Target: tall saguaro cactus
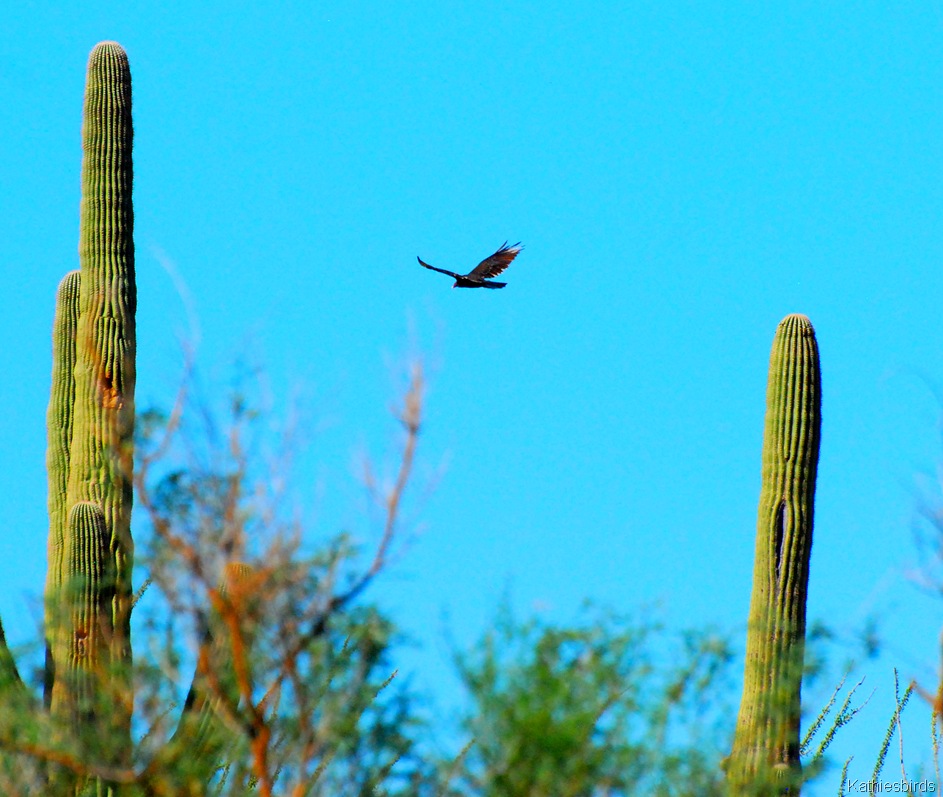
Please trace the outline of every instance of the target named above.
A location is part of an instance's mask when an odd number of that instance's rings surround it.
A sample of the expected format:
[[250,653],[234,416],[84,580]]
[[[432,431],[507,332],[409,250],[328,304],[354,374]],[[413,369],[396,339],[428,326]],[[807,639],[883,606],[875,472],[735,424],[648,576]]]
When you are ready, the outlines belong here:
[[48,511],[48,569],[45,589],[46,663],[43,705],[21,676],[0,624],[0,780],[9,785],[11,772],[34,794],[111,797],[121,794],[203,794],[220,769],[239,754],[242,737],[230,715],[247,694],[237,686],[237,671],[246,676],[246,649],[253,637],[244,630],[251,567],[230,561],[222,585],[210,594],[212,605],[193,683],[173,737],[153,754],[147,766],[136,767],[131,731],[133,703],[130,632],[133,550],[130,526],[133,480],[136,294],[133,245],[131,81],[127,55],[117,43],[97,44],[89,57],[83,121],[82,193],[80,215],[79,270],[68,273],[58,287],[53,332],[53,374],[47,418]]
[[748,626],[744,687],[732,752],[727,762],[727,777],[732,795],[799,795],[801,775],[799,760],[800,700],[806,619],[806,604],[813,525],[814,498],[821,426],[821,382],[818,350],[813,327],[804,315],[789,315],[778,325],[770,360],[762,464],[762,486],[759,504],[753,585]]
[[[53,626],[48,635],[52,644],[53,685],[47,691],[53,714],[76,724],[92,721],[109,731],[102,737],[113,764],[126,763],[131,712],[130,637],[131,572],[134,552],[130,531],[133,456],[136,295],[133,240],[131,80],[127,54],[116,42],[104,42],[93,48],[88,65],[83,124],[82,197],[80,211],[80,278],[60,287],[61,326],[54,335],[54,383],[50,409],[50,555],[46,595]],[[74,342],[70,347],[65,323],[72,318],[75,282],[79,283]],[[68,357],[74,358],[72,385],[65,380]],[[108,716],[95,716],[94,707],[106,706]]]

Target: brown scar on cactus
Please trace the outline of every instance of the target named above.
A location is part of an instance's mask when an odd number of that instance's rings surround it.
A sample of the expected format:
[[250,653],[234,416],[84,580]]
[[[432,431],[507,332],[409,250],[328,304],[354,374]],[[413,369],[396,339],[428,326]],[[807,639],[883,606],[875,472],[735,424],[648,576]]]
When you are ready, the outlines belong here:
[[102,407],[106,409],[120,409],[123,405],[123,401],[119,392],[106,377],[102,382],[101,392],[102,396]]

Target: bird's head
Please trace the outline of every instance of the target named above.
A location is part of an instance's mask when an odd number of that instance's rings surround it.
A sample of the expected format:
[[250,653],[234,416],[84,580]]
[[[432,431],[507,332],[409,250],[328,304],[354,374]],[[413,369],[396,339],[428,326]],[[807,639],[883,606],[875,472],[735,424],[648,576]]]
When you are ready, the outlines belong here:
[[458,287],[458,281],[457,281],[451,286],[454,290],[454,288]]

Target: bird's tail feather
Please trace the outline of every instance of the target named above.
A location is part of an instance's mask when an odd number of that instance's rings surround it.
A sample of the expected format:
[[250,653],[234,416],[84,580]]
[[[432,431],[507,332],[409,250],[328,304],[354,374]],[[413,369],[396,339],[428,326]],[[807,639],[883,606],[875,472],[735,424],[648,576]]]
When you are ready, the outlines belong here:
[[482,287],[493,289],[504,288],[507,284],[506,282],[484,281],[482,283]]

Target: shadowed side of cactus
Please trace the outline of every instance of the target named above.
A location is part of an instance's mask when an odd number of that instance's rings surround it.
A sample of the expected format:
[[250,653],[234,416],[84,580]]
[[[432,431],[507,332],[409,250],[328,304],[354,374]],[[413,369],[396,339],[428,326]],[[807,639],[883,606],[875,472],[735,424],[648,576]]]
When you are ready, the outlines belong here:
[[75,392],[73,372],[75,363],[75,340],[79,314],[80,271],[68,272],[60,283],[57,292],[53,332],[52,358],[53,362],[51,392],[47,415],[47,456],[49,533],[47,547],[47,560],[48,566],[45,590],[45,623],[47,638],[46,675],[44,697],[46,705],[50,704],[53,675],[50,647],[55,634],[55,611],[62,579],[62,564],[68,515],[67,496],[70,450],[72,435],[72,417]]
[[[58,742],[75,751],[82,761],[105,762],[114,759],[116,751],[121,749],[123,730],[120,712],[113,711],[116,682],[112,675],[110,643],[113,635],[112,604],[114,593],[114,561],[109,552],[109,537],[102,509],[95,502],[79,501],[69,512],[62,555],[63,578],[53,607],[52,659],[56,664],[50,698],[50,710]],[[78,776],[65,770],[50,769],[47,787],[50,793],[76,795],[114,795],[114,790],[92,776]]]
[[[75,399],[72,420],[67,505],[94,504],[101,513],[108,544],[106,550],[93,549],[110,562],[90,565],[90,572],[111,572],[109,634],[98,644],[89,646],[82,668],[108,674],[97,682],[103,694],[86,701],[85,706],[100,706],[105,695],[111,700],[107,716],[98,717],[111,736],[110,764],[127,764],[130,760],[130,727],[132,703],[130,629],[132,545],[130,530],[134,415],[136,294],[133,245],[131,76],[126,52],[115,42],[104,42],[92,49],[88,64],[83,123],[83,154],[79,253],[81,277],[75,351]],[[56,680],[74,680],[68,668],[79,666],[75,656],[60,658],[63,648],[58,644],[54,663]],[[88,575],[75,570],[80,561],[71,555],[64,558],[61,582],[65,587]],[[68,716],[90,718],[75,706],[63,710]],[[66,540],[64,550],[76,552],[83,544]],[[63,629],[69,639],[87,628]],[[65,588],[67,606],[72,599]]]
[[821,426],[821,382],[818,349],[813,328],[806,316],[790,314],[778,326],[770,359],[753,585],[748,626],[744,687],[732,752],[725,765],[731,795],[799,795],[801,777],[799,758],[800,707],[809,563],[813,531],[814,498]]

